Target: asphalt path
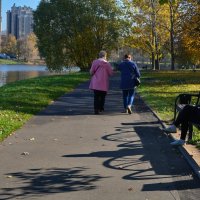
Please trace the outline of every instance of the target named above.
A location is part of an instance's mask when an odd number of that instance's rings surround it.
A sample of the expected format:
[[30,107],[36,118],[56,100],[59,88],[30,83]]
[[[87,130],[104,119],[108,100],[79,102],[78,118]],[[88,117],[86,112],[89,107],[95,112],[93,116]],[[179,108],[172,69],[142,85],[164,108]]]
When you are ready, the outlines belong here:
[[178,200],[195,200],[200,199],[200,180],[197,178],[192,169],[178,149],[170,146],[171,138],[166,135],[162,130],[162,126],[157,118],[145,104],[139,96],[136,97],[135,104],[132,115],[121,113],[122,109],[122,96],[119,86],[119,77],[116,76],[111,79],[111,86],[106,99],[105,113],[98,115],[94,115],[93,106],[93,94],[88,88],[88,82],[79,85],[74,91],[59,98],[27,123],[19,130],[0,144],[0,154],[1,158],[0,173],[0,199],[4,200],[13,199],[61,200]]

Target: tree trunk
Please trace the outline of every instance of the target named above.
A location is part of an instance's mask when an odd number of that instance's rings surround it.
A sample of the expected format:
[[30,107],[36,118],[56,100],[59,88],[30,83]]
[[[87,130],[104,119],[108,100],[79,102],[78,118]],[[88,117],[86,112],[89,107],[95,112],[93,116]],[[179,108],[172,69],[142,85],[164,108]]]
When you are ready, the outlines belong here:
[[152,53],[152,67],[155,71],[155,69],[158,70],[160,69],[159,64],[158,46],[157,34],[156,29],[156,17],[155,4],[155,0],[151,0],[152,14],[152,44],[153,48]]
[[171,48],[171,53],[170,51],[171,55],[171,70],[175,70],[175,60],[174,45],[174,16],[173,9],[172,0],[169,1],[170,13],[170,26],[171,24],[170,31],[170,38],[171,42],[170,40]]
[[155,70],[155,55],[153,51],[152,52],[152,60],[151,58],[152,66],[152,70]]

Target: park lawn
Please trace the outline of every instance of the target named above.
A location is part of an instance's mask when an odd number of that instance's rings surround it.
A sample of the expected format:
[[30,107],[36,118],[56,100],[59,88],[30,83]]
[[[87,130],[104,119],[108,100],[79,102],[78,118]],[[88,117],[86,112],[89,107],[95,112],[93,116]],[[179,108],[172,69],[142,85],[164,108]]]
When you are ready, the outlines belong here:
[[0,59],[0,64],[19,64],[19,62],[14,60],[4,59]]
[[[159,117],[163,121],[166,123],[170,123],[173,118],[174,106],[174,102],[177,95],[181,93],[196,93],[200,91],[200,71],[195,72],[187,70],[177,71],[142,71],[142,83],[138,90],[139,94],[144,100]],[[192,143],[196,145],[200,149],[200,132],[196,130],[196,134],[193,137]]]
[[0,88],[0,141],[1,141],[18,129],[24,125],[32,116],[36,114],[43,109],[54,100],[62,95],[67,92],[71,91],[79,84],[89,79],[89,73],[85,72],[79,73],[73,73],[66,75],[59,75],[39,77],[25,80],[23,80],[8,84]]
[[[71,91],[80,83],[89,79],[89,73],[85,72],[86,73],[74,73],[67,75],[59,75],[35,78],[19,81],[0,87],[0,141],[1,141],[25,124],[29,119],[47,106],[54,100],[65,93]],[[200,72],[184,71],[142,71],[142,83],[138,90],[141,96],[148,105],[155,111],[162,121],[163,121],[169,124],[173,117],[174,101],[177,95],[184,92],[195,93],[200,90]],[[196,145],[200,148],[200,133],[198,132],[194,135],[192,143]]]

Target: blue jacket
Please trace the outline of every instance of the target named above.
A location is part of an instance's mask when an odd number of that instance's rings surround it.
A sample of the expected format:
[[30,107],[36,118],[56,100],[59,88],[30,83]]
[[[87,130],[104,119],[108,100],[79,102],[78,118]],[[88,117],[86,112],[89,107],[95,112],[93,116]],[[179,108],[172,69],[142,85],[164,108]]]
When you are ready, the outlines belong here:
[[135,86],[135,82],[133,78],[133,76],[138,77],[139,79],[140,75],[140,72],[137,66],[134,62],[127,59],[126,59],[120,63],[118,68],[121,73],[121,81],[120,88],[123,90],[129,89],[133,89]]

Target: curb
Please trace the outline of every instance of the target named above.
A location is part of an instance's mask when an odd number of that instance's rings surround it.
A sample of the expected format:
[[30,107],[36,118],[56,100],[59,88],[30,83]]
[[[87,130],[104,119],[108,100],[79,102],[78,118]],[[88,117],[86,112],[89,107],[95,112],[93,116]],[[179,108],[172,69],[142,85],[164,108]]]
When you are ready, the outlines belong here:
[[178,148],[184,157],[191,167],[196,175],[197,175],[197,176],[200,180],[200,168],[198,164],[196,163],[194,159],[192,159],[192,157],[186,150],[186,149],[181,146],[178,147]]
[[[184,147],[180,146],[178,146],[178,148],[181,153],[184,157],[185,159],[188,163],[192,169],[199,179],[200,179],[200,167],[188,152]],[[161,124],[164,129],[166,126],[161,120],[157,114],[151,109],[149,105],[147,105],[145,101],[141,98],[139,94],[137,92],[138,97],[139,95],[140,101],[141,99],[144,103],[153,114],[158,120]],[[171,134],[167,134],[174,140],[175,140],[175,137]]]

